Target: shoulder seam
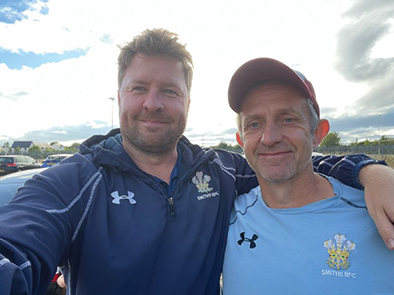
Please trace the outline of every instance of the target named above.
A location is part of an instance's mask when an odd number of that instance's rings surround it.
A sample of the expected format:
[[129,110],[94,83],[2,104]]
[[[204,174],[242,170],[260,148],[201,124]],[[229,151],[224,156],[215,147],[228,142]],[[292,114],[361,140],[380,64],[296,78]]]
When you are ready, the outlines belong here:
[[345,198],[341,197],[340,200],[341,200],[347,204],[355,208],[362,209],[368,210],[367,209],[367,207],[365,206],[361,206],[354,203]]
[[[79,222],[71,239],[71,243],[74,241],[86,217],[91,206],[92,201],[94,196],[94,194],[99,182],[101,181],[102,177],[103,177],[101,173],[100,174],[94,183],[91,191],[90,194],[85,210]],[[101,168],[99,169],[101,170]],[[99,172],[96,173],[99,173],[100,171]]]
[[[237,215],[238,213],[242,215],[246,215],[249,208],[253,207],[256,203],[258,200],[258,194],[257,196],[256,194],[255,199],[252,204],[249,205],[245,207],[244,212],[243,212],[239,210],[235,210],[235,216],[236,216],[234,220],[235,221],[230,222],[230,226],[231,225],[235,223],[237,219]],[[237,197],[241,197],[243,196],[239,196]]]
[[217,158],[216,158],[210,163],[214,163],[216,164],[220,167],[222,171],[229,175],[234,180],[235,180],[235,176],[229,171],[234,171],[236,170],[232,167],[225,167],[222,161]]
[[100,178],[101,174],[102,167],[100,167],[98,171],[91,176],[91,177],[82,188],[79,193],[72,201],[68,206],[62,209],[50,209],[46,210],[47,213],[58,214],[64,213],[69,211],[74,205],[75,203],[79,201],[83,194],[94,180],[94,179],[99,178]]

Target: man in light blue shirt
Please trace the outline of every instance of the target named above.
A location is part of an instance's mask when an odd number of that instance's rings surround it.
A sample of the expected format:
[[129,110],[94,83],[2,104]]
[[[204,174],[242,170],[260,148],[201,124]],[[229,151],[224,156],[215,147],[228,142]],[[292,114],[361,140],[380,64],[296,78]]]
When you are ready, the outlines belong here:
[[366,209],[363,192],[349,187],[334,179],[314,173],[310,155],[329,131],[329,121],[320,118],[320,111],[312,84],[300,73],[273,59],[261,58],[247,62],[236,71],[229,85],[229,104],[238,115],[238,140],[245,152],[246,158],[258,177],[259,186],[237,198],[231,218],[223,271],[224,295],[239,294],[386,294],[394,293],[394,282],[391,276],[394,270],[394,254],[387,249]]

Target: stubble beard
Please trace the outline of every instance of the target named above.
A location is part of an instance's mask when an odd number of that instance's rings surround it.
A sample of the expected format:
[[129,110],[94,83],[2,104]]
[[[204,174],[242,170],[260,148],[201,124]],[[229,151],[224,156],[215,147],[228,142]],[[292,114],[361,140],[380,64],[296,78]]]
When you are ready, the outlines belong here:
[[279,163],[269,165],[269,163],[262,163],[258,156],[258,151],[254,155],[255,163],[250,163],[250,165],[259,177],[263,179],[268,182],[276,184],[282,184],[294,178],[294,179],[301,173],[305,170],[309,163],[310,159],[305,157],[298,164],[296,159],[293,160],[286,163],[282,163],[278,162]]
[[186,119],[179,120],[179,125],[174,128],[170,128],[162,132],[158,132],[154,134],[145,134],[138,128],[134,128],[126,126],[121,126],[121,131],[124,143],[125,144],[130,146],[134,149],[140,152],[149,156],[153,156],[157,157],[166,155],[171,153],[177,144],[179,140],[183,134],[186,127]]
[[258,175],[263,179],[268,182],[278,184],[284,183],[286,182],[296,175],[296,171],[295,167],[291,167],[291,165],[284,165],[284,167],[281,167],[279,171],[274,171],[277,169],[275,168],[269,168],[271,167],[265,168],[263,167],[259,169],[259,171]]

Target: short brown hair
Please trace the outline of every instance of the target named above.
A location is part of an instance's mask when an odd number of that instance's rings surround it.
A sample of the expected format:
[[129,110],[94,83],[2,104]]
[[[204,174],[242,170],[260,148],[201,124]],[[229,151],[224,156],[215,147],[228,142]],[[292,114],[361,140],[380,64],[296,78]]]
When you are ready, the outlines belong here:
[[127,43],[123,46],[118,46],[121,50],[118,59],[118,87],[120,88],[127,68],[130,64],[133,57],[139,53],[149,56],[155,56],[160,55],[175,59],[179,61],[183,64],[187,90],[190,94],[192,84],[193,70],[193,63],[191,54],[186,49],[186,45],[180,43],[179,41],[178,35],[167,30],[163,29],[147,29],[137,36],[133,38],[132,42]]

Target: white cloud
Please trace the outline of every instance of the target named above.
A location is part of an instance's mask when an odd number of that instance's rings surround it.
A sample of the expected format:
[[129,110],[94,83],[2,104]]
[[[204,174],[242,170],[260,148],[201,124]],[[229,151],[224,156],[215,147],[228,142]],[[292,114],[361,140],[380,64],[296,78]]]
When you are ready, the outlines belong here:
[[394,41],[394,18],[388,22],[391,24],[391,29],[388,34],[383,37],[373,48],[370,57],[373,58],[387,58],[394,57],[393,47]]
[[[369,91],[368,85],[347,82],[333,68],[337,32],[348,21],[340,16],[352,5],[352,1],[333,0],[327,1],[302,0],[260,1],[196,1],[188,4],[180,0],[158,1],[139,3],[128,1],[69,0],[65,1],[49,0],[46,4],[49,9],[49,15],[43,15],[33,11],[26,12],[27,19],[11,24],[0,23],[1,47],[16,52],[20,50],[42,53],[54,52],[58,53],[79,48],[89,48],[86,56],[43,65],[34,69],[10,70],[0,61],[0,123],[2,136],[18,137],[29,131],[39,130],[56,126],[87,124],[97,121],[106,121],[109,129],[111,124],[111,102],[108,98],[117,96],[117,45],[129,40],[146,28],[163,27],[179,34],[194,58],[195,72],[188,126],[190,133],[202,133],[207,130],[217,133],[235,127],[234,114],[227,105],[227,87],[232,74],[241,64],[252,58],[265,56],[276,58],[302,71],[315,86],[321,107],[337,108],[338,116],[346,111],[346,107]],[[118,126],[116,99],[114,106],[114,125]],[[385,54],[378,43],[373,54]],[[18,110],[19,120],[15,118],[9,110]]]

